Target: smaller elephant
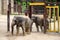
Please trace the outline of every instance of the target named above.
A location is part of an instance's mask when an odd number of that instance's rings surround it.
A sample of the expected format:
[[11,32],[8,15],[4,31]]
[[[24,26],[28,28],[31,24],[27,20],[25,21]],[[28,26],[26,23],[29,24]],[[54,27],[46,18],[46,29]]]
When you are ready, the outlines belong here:
[[14,16],[14,17],[11,24],[12,34],[13,36],[14,27],[16,24],[17,34],[19,33],[19,27],[21,27],[23,31],[23,35],[25,35],[26,32],[29,32],[30,34],[30,27],[32,22],[33,21],[29,19],[31,18],[27,18],[16,16]]
[[[49,25],[49,23],[48,20],[45,20],[44,18],[41,18],[36,16],[32,16],[32,18],[31,19],[33,20],[34,23],[35,23],[37,30],[39,32],[39,27],[38,26],[40,26],[41,31],[43,30],[45,34],[47,30]],[[31,31],[32,31],[32,26],[31,26]],[[46,24],[44,25],[44,24]],[[44,28],[44,30],[43,29]],[[46,26],[45,25],[46,25]]]

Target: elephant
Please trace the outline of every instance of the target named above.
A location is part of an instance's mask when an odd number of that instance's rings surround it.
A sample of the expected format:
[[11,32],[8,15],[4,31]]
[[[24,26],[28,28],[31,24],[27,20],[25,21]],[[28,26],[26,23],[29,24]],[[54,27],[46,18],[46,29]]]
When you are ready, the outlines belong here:
[[[49,24],[48,20],[43,18],[44,17],[36,16],[32,16],[32,18],[31,18],[35,24],[37,29],[37,32],[39,32],[39,27],[37,26],[40,26],[41,32],[42,30],[45,34],[47,30],[48,29],[50,28],[48,28]],[[32,25],[31,27],[31,32],[32,30]],[[44,28],[44,29],[43,30],[43,28]]]
[[33,21],[27,16],[14,16],[14,17],[11,24],[11,30],[12,28],[11,32],[13,36],[14,27],[16,24],[17,34],[19,33],[19,27],[21,27],[23,31],[23,35],[27,34],[25,33],[30,33],[30,28]]

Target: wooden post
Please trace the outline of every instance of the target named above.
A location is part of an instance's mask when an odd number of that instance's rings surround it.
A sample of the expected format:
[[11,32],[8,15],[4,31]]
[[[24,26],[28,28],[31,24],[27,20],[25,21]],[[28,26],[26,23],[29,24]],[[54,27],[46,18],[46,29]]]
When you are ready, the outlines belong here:
[[31,10],[31,6],[29,6],[29,16],[31,19],[32,15]]
[[49,18],[50,22],[49,26],[50,30],[48,31],[51,31],[51,15],[52,17],[51,12],[51,8],[49,8],[49,12],[50,20]]
[[58,22],[58,33],[60,30],[59,23],[60,25],[59,20],[59,5],[57,9],[57,10]]
[[56,29],[55,20],[56,22],[55,17],[55,8],[53,8],[54,16],[54,32],[56,32]]
[[46,33],[47,29],[46,21],[48,17],[46,8],[46,4],[44,7],[45,7],[44,16],[44,33]]
[[7,31],[10,31],[10,13],[8,9],[7,14]]
[[11,7],[11,3],[9,3],[8,6],[7,17],[7,31],[10,31],[10,19]]

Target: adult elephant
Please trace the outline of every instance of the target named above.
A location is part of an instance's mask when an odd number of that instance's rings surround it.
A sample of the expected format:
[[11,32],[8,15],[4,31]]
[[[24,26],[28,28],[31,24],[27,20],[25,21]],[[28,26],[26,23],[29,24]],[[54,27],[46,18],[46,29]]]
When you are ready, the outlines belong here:
[[16,24],[17,34],[19,33],[19,27],[21,27],[23,31],[23,35],[25,35],[26,31],[28,33],[30,33],[30,29],[32,22],[32,20],[27,16],[14,16],[14,17],[11,24],[11,30],[12,28],[11,32],[13,36],[14,27]]
[[[41,32],[42,30],[45,34],[48,28],[49,24],[49,23],[47,19],[44,19],[43,15],[36,15],[38,16],[35,15],[33,16],[31,17],[33,18],[31,18],[35,24],[37,29],[37,32],[39,32],[39,27],[37,26],[40,26]],[[32,25],[31,27],[31,32],[32,30]]]

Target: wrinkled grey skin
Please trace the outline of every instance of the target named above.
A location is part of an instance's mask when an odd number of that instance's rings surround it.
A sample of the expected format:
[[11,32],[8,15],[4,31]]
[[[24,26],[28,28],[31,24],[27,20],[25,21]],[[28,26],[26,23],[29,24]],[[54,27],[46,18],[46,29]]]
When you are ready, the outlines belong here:
[[[46,21],[45,24],[47,26],[44,26],[44,19],[43,17],[42,19],[36,16],[32,16],[32,18],[31,18],[35,24],[38,32],[39,32],[39,27],[37,26],[40,26],[42,32],[42,29],[44,32],[45,33],[46,33],[46,29],[47,30],[49,25],[48,20],[45,20]],[[31,27],[31,32],[32,30],[32,25]],[[44,31],[43,29],[44,28]]]
[[18,16],[16,17],[15,15],[12,21],[11,26],[12,32],[11,32],[13,36],[14,27],[16,24],[17,34],[19,33],[19,27],[21,27],[23,32],[23,35],[25,35],[25,31],[26,32],[30,33],[30,28],[32,24],[32,20],[31,20],[27,18],[19,17]]

